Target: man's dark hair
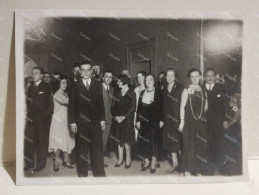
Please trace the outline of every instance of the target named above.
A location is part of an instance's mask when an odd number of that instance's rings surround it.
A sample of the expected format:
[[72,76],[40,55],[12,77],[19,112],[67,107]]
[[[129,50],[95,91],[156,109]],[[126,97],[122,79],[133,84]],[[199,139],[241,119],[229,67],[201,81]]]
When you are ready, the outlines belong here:
[[49,73],[51,72],[45,72],[43,73],[44,75],[47,74],[52,75]]
[[43,68],[39,67],[34,67],[33,70],[40,70],[40,74],[44,74],[44,72]]
[[103,78],[106,73],[111,73],[113,75],[112,71],[110,70],[105,70],[103,73]]
[[78,63],[73,64],[73,69],[77,67],[80,68],[79,65],[81,64],[77,62]]
[[79,66],[81,70],[81,66],[84,65],[89,64],[91,67],[92,69],[92,67],[91,63],[87,61],[84,61],[80,63],[79,62]]
[[217,73],[215,69],[213,68],[207,68],[204,73],[204,75],[209,71],[213,71],[215,75]]
[[59,72],[54,72],[53,75],[61,75],[59,76],[63,75]]

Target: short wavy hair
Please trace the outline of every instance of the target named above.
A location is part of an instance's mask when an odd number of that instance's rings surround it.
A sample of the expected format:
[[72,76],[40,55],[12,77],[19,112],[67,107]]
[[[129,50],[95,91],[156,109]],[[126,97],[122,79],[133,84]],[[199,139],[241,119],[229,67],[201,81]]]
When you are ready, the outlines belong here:
[[126,75],[122,74],[118,76],[118,80],[120,80],[124,86],[126,84],[129,85],[130,85],[130,78]]

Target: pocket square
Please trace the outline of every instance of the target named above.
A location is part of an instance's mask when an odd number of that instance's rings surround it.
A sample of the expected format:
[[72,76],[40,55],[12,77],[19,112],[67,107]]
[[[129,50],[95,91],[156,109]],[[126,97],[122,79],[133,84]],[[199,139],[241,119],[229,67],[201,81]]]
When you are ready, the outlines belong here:
[[45,92],[39,92],[39,94],[43,94]]
[[219,95],[218,93],[217,97],[221,97],[220,93]]

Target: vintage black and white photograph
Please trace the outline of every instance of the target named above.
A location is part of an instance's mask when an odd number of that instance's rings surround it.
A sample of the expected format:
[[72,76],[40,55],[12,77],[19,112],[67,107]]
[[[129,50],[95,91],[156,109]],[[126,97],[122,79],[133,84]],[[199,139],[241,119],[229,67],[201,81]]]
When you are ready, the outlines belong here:
[[16,15],[16,34],[17,132],[17,182],[22,185],[49,184],[141,183],[179,183],[220,182],[237,181],[247,176],[243,140],[244,130],[242,121],[242,79],[244,22],[242,18],[234,15],[192,13],[180,15],[168,12],[145,13],[137,12],[114,12],[78,10],[17,10]]

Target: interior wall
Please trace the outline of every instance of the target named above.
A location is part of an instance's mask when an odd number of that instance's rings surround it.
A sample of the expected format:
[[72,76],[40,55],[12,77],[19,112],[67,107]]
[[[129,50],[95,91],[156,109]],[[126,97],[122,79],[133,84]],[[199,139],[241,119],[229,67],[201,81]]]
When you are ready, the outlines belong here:
[[188,70],[192,67],[199,68],[200,64],[199,54],[200,50],[200,37],[198,36],[200,33],[200,20],[144,20],[146,19],[138,20],[128,20],[104,19],[106,20],[93,21],[95,30],[95,40],[94,53],[92,54],[94,61],[96,61],[103,64],[104,69],[108,69],[113,70],[116,75],[120,74],[122,70],[127,68],[127,45],[130,44],[154,38],[156,39],[156,76],[160,72],[166,70],[168,67],[173,66],[179,71],[180,82],[184,84],[188,83],[186,76]]
[[44,70],[52,73],[57,72],[70,76],[72,76],[72,67],[74,63],[84,61],[91,61],[91,56],[93,48],[94,36],[93,26],[91,20],[83,18],[53,18],[49,19],[42,19],[40,20],[42,30],[46,36],[44,42],[40,43],[35,43],[31,41],[25,40],[25,55],[33,59],[35,54],[47,55],[47,59],[46,64],[39,64]]

